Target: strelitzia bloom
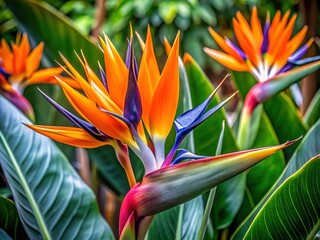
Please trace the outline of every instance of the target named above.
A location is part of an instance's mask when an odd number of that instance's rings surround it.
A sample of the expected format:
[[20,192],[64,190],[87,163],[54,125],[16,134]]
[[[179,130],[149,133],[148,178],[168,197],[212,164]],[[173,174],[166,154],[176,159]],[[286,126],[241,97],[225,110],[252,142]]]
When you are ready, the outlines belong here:
[[292,84],[319,68],[320,62],[318,57],[309,58],[300,60],[313,42],[313,37],[299,48],[304,39],[307,32],[307,26],[304,26],[294,37],[292,33],[297,16],[295,13],[290,19],[290,11],[287,11],[281,18],[281,12],[278,10],[271,23],[270,16],[268,12],[263,28],[259,21],[256,7],[254,7],[251,16],[250,23],[248,23],[240,12],[237,12],[236,16],[233,20],[233,24],[234,32],[238,42],[239,47],[226,37],[223,38],[211,28],[208,28],[212,36],[223,52],[207,48],[204,49],[207,54],[220,63],[232,70],[237,71],[250,72],[260,84],[250,93],[255,96],[250,98],[250,110],[252,111],[257,104],[264,101],[288,87]]
[[281,17],[280,11],[277,11],[272,21],[270,21],[270,15],[268,12],[263,28],[259,21],[256,6],[252,11],[250,22],[247,22],[241,13],[237,12],[233,22],[234,33],[239,45],[238,46],[231,41],[227,37],[223,38],[211,28],[208,28],[212,36],[223,52],[207,48],[204,49],[207,54],[223,65],[234,71],[249,72],[254,76],[258,83],[252,87],[245,99],[242,114],[240,126],[240,132],[245,128],[249,127],[249,119],[257,105],[264,102],[273,96],[284,90],[304,77],[319,69],[320,65],[319,56],[310,58],[301,59],[313,42],[313,37],[299,48],[305,37],[307,30],[307,26],[305,26],[293,37],[292,33],[297,16],[295,13],[290,19],[290,11],[288,11]]
[[51,84],[57,82],[53,75],[60,75],[63,70],[61,67],[44,69],[38,70],[40,63],[44,45],[42,42],[33,49],[31,49],[28,38],[26,34],[18,34],[15,43],[11,43],[11,49],[5,39],[1,39],[0,50],[0,94],[4,95],[9,100],[25,114],[32,119],[34,118],[33,110],[29,102],[22,95],[25,88],[30,85],[34,84],[47,83]]
[[[85,78],[62,56],[63,61],[66,66],[65,70],[82,88],[84,95],[74,89],[61,79],[57,78],[60,85],[70,103],[83,119],[77,117],[55,102],[50,97],[43,93],[44,97],[59,111],[67,118],[74,123],[76,127],[64,127],[28,125],[32,129],[53,139],[70,145],[88,148],[105,145],[113,146],[122,165],[127,175],[131,188],[125,197],[121,207],[119,226],[119,234],[121,239],[143,239],[155,214],[189,200],[253,165],[290,144],[290,142],[277,146],[251,150],[214,157],[198,156],[183,149],[177,156],[178,147],[186,135],[229,101],[233,95],[211,109],[207,109],[211,100],[221,84],[216,89],[202,104],[176,117],[179,95],[179,32],[172,47],[169,52],[167,60],[161,74],[155,57],[150,30],[149,28],[144,46],[139,68],[133,53],[132,36],[129,42],[126,60],[123,61],[109,39],[100,39],[102,49],[104,53],[105,68],[100,67],[100,79],[88,64],[84,56],[79,57],[86,74]],[[141,182],[137,183],[131,167],[128,151],[129,146],[140,159],[144,166],[145,174]],[[173,124],[176,130],[176,140],[170,152],[166,154],[164,148],[164,143]]]

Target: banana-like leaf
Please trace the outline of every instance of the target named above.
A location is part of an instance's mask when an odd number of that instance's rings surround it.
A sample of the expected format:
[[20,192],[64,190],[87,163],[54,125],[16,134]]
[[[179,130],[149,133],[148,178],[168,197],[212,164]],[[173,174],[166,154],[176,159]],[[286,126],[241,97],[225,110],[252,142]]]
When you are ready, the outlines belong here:
[[[150,227],[148,235],[148,239],[158,239],[162,240],[179,239],[195,239],[200,227],[204,207],[202,197],[200,196],[186,203],[163,212],[156,215]],[[177,116],[190,109],[194,106],[191,101],[190,88],[185,68],[181,59],[179,59],[180,81],[179,106],[178,104]],[[183,142],[181,146],[182,148],[187,149],[193,152],[195,151],[194,140],[194,136],[191,132]],[[170,135],[169,139],[166,144],[171,147],[174,141],[174,136]]]
[[290,160],[286,168],[283,172],[281,176],[265,197],[263,199],[250,214],[246,219],[239,227],[233,235],[233,239],[239,240],[243,238],[251,224],[253,220],[263,206],[268,200],[273,192],[289,177],[297,171],[311,158],[320,153],[320,146],[319,142],[320,130],[320,120],[318,120],[316,124],[310,129],[307,135],[306,135],[301,143]]
[[[1,196],[0,197],[0,213],[1,211],[0,220],[0,228],[2,229],[9,235],[14,239],[26,239],[26,234],[23,228],[20,220],[14,203],[10,200]],[[1,237],[0,235],[0,239],[2,239]]]
[[0,229],[0,239],[3,240],[12,240],[12,239],[1,227]]
[[[234,152],[238,150],[234,134],[230,127],[227,125],[225,109],[221,109],[214,114],[197,128],[194,131],[195,145],[196,153],[204,155],[214,155],[218,142],[221,129],[221,122],[226,121],[225,133],[224,136],[224,143],[222,147],[222,153]],[[218,186],[213,208],[213,215],[216,216],[213,221],[215,226],[218,228],[223,228],[229,226],[240,207],[244,193],[245,180],[244,175],[239,175]],[[197,106],[203,102],[211,93],[214,89],[210,81],[201,68],[190,55],[186,55],[184,61],[189,82],[193,106]],[[208,108],[212,107],[221,102],[219,98],[216,94],[209,105]]]
[[319,118],[320,120],[320,90],[318,90],[316,94],[313,98],[313,99],[309,105],[309,106],[304,116],[304,120],[308,126],[312,126]]
[[1,164],[5,176],[13,195],[19,215],[22,221],[24,228],[31,239],[37,239],[42,236],[45,239],[59,239],[63,238],[72,239],[90,238],[95,239],[112,239],[113,235],[108,225],[99,213],[98,207],[93,193],[88,186],[84,184],[80,178],[64,156],[49,139],[34,132],[21,123],[30,123],[27,119],[6,100],[0,97],[0,134],[1,138],[0,153]]
[[319,199],[320,191],[320,153],[319,155],[311,159],[300,169],[282,183],[270,197],[267,203],[264,205],[255,218],[247,232],[244,238],[245,240],[250,239],[312,239],[316,235],[320,228],[320,197]]
[[82,67],[74,52],[75,51],[79,53],[81,49],[90,65],[94,70],[98,70],[98,61],[103,64],[103,55],[96,45],[87,37],[78,31],[72,24],[71,20],[62,14],[47,3],[43,1],[27,0],[5,0],[6,4],[13,13],[19,24],[18,25],[21,31],[26,31],[32,40],[37,43],[43,41],[45,45],[44,53],[45,61],[41,62],[45,65],[56,65],[55,60],[60,62],[61,58],[59,54],[60,51],[78,71],[83,72]]

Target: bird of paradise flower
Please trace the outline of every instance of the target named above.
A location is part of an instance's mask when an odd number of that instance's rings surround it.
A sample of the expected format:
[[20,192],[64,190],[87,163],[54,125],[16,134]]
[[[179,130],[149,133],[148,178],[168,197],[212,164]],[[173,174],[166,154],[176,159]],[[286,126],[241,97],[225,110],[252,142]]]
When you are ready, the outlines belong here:
[[[291,142],[276,146],[231,153],[214,157],[199,156],[184,150],[177,154],[180,144],[186,135],[227,103],[233,95],[211,109],[207,110],[208,104],[220,86],[200,105],[175,118],[179,96],[179,32],[168,56],[166,63],[161,73],[154,53],[150,29],[148,29],[146,40],[139,68],[133,52],[132,37],[129,42],[125,63],[106,35],[104,40],[100,37],[101,47],[104,53],[105,69],[100,67],[100,79],[90,67],[83,55],[79,59],[85,71],[86,79],[62,56],[63,61],[66,66],[65,70],[81,87],[85,95],[78,92],[61,79],[57,79],[67,98],[71,104],[83,119],[76,116],[65,109],[44,93],[41,93],[50,103],[77,127],[26,125],[32,129],[53,139],[74,146],[90,148],[105,145],[113,146],[119,161],[125,170],[131,188],[124,198],[120,211],[119,230],[120,238],[124,239],[128,237],[132,238],[143,239],[155,214],[189,200],[229,178],[247,169],[267,157],[291,144]],[[145,173],[141,181],[137,182],[131,166],[128,147],[139,157],[143,164]],[[176,130],[176,140],[169,153],[165,154],[164,143],[173,124]]]
[[[0,50],[0,94],[3,95],[32,120],[34,120],[34,115],[32,107],[25,97],[22,95],[25,88],[30,85],[46,83],[47,84],[56,84],[57,82],[54,76],[60,74],[64,71],[61,67],[38,69],[40,65],[42,54],[44,49],[44,45],[42,42],[33,49],[31,49],[27,34],[21,34],[19,33],[16,38],[16,41],[9,46],[5,39],[1,39]],[[65,77],[64,80],[73,86],[77,88],[77,83]]]
[[258,82],[250,90],[245,98],[240,121],[238,138],[239,144],[245,147],[248,136],[250,125],[250,120],[253,112],[257,106],[284,90],[304,77],[319,69],[320,65],[319,56],[301,59],[308,49],[314,40],[312,38],[299,48],[304,39],[307,32],[307,26],[304,26],[296,35],[292,37],[292,33],[297,16],[295,13],[290,19],[290,11],[287,11],[281,18],[281,12],[277,11],[272,21],[270,21],[270,15],[268,11],[263,29],[259,20],[256,7],[253,7],[250,22],[249,24],[241,13],[237,12],[233,22],[234,33],[239,45],[239,47],[226,37],[222,38],[218,33],[211,28],[209,30],[212,36],[223,52],[214,49],[204,48],[205,52],[214,59],[231,70],[243,72],[250,72]]

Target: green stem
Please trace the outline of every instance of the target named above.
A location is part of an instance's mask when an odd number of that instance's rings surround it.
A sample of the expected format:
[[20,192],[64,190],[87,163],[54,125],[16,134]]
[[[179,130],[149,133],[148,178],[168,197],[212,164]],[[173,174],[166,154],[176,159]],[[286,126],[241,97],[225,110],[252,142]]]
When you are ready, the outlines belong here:
[[182,239],[181,238],[182,226],[183,220],[184,204],[181,204],[179,207],[179,213],[177,227],[176,235],[175,239],[178,240]]
[[197,240],[201,240],[204,239],[204,238],[206,231],[207,226],[209,221],[210,213],[211,212],[214,200],[216,191],[216,187],[212,189],[211,188],[209,195],[206,206],[203,218],[202,219],[202,220],[199,232],[197,238]]
[[29,203],[33,212],[33,214],[39,226],[42,237],[46,240],[51,240],[51,237],[48,229],[47,228],[45,221],[38,206],[36,201],[31,191],[25,178],[15,157],[7,143],[2,133],[0,131],[0,138],[3,146],[4,146],[6,153],[7,151],[8,156],[12,163],[20,183],[25,193]]
[[319,232],[320,228],[320,220],[318,220],[318,221],[313,228],[307,237],[306,240],[313,240],[317,233]]
[[[198,232],[197,240],[203,240],[205,235],[209,220],[210,214],[212,209],[216,191],[217,188],[216,187],[212,189],[211,188],[209,195],[205,210],[200,227],[199,234]],[[225,129],[225,123],[223,120],[222,125],[222,127],[219,138],[216,151],[216,156],[221,154],[223,142],[224,133]]]

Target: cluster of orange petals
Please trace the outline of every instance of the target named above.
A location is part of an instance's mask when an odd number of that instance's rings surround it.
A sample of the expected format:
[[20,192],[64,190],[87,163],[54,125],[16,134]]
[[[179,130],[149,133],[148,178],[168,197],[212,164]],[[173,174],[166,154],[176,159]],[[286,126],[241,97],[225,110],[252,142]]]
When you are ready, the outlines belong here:
[[[287,11],[281,18],[281,12],[278,10],[270,24],[270,14],[268,11],[266,19],[263,29],[259,20],[256,7],[254,7],[252,11],[250,22],[249,24],[241,13],[237,11],[236,16],[233,20],[233,28],[239,47],[235,46],[229,39],[223,38],[211,28],[208,29],[215,41],[224,52],[221,52],[213,49],[205,48],[205,50],[210,56],[223,65],[235,71],[246,71],[255,73],[256,76],[260,76],[260,78],[269,77],[276,74],[284,67],[287,62],[289,57],[294,53],[303,41],[307,31],[307,26],[304,26],[295,36],[291,37],[297,16],[295,13],[289,20],[290,11]],[[313,40],[313,39],[310,39],[306,45],[310,46]],[[266,79],[257,79],[262,81]]]
[[[61,67],[49,68],[38,70],[40,64],[44,46],[42,42],[33,49],[31,49],[27,34],[18,34],[15,43],[11,43],[11,49],[5,39],[1,39],[0,50],[0,67],[8,76],[7,80],[4,75],[0,74],[0,88],[6,91],[12,91],[16,90],[21,93],[25,87],[29,85],[35,84],[46,83],[53,84],[57,82],[54,75],[59,75],[63,71]],[[67,81],[71,84],[76,87],[76,83],[67,78],[64,80]]]
[[[105,67],[105,73],[107,81],[107,88],[93,70],[89,66],[83,54],[78,57],[85,71],[86,77],[82,76],[70,63],[67,59],[62,56],[62,59],[65,65],[64,69],[73,80],[77,82],[84,94],[79,92],[62,79],[58,77],[56,77],[68,100],[82,118],[111,139],[107,141],[102,141],[93,137],[84,130],[80,128],[70,127],[63,127],[41,126],[34,125],[29,127],[55,140],[75,146],[88,147],[93,147],[100,146],[104,144],[114,144],[114,140],[118,140],[126,144],[133,149],[137,149],[137,144],[130,129],[125,122],[114,116],[113,114],[124,116],[125,99],[128,89],[128,80],[129,70],[119,54],[107,36],[105,36],[105,40],[100,38],[101,47],[104,53]],[[179,34],[177,37],[161,74],[158,65],[154,52],[150,29],[148,29],[146,41],[143,51],[137,78],[138,88],[141,100],[142,110],[142,117],[137,127],[137,131],[142,141],[149,144],[147,135],[153,140],[166,138],[173,124],[178,103],[179,93],[179,78],[178,65],[179,43]],[[80,136],[75,139],[74,136]]]

